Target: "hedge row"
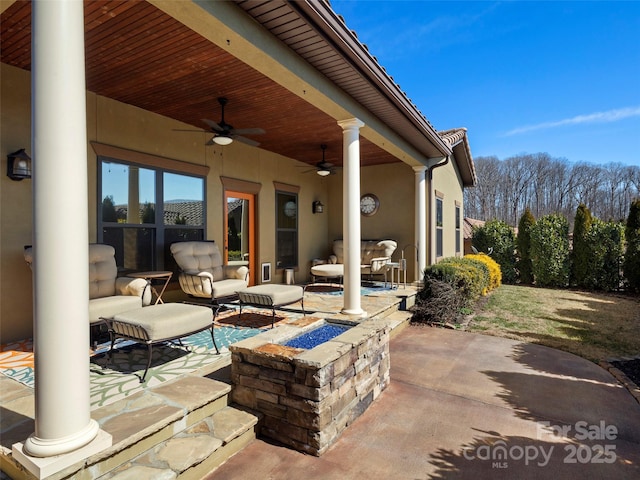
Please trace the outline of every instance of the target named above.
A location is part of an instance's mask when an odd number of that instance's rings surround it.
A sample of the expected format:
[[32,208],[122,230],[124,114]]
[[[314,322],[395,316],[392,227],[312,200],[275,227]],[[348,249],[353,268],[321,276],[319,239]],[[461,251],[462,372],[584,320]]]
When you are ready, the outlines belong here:
[[476,250],[487,252],[500,265],[504,283],[533,284],[544,287],[560,287],[575,286],[592,290],[612,291],[625,289],[630,292],[640,292],[640,198],[632,203],[626,223],[619,221],[603,221],[592,216],[588,208],[582,204],[578,207],[574,221],[572,244],[570,243],[569,222],[565,217],[557,214],[546,215],[536,220],[528,208],[520,219],[517,238],[511,227],[501,221],[493,220],[478,228],[474,228],[472,242]]

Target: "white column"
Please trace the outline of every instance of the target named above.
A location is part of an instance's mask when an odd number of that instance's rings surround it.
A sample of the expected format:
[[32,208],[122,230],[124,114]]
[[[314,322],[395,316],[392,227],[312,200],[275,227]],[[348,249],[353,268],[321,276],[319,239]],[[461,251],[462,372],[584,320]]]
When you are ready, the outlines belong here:
[[426,181],[425,177],[426,167],[421,166],[419,167],[413,167],[415,174],[415,242],[417,246],[417,263],[415,273],[415,282],[422,282],[422,273],[427,264],[426,260],[427,256],[427,216],[426,193]]
[[359,130],[365,124],[357,118],[337,122],[343,130],[343,218],[344,270],[344,301],[342,313],[353,315],[365,316],[366,314],[361,307],[361,282],[360,253],[361,235],[360,210],[359,206],[360,200],[360,155]]
[[35,431],[24,444],[24,453],[34,457],[49,457],[73,451],[91,442],[98,434],[98,425],[90,416],[89,372],[88,275],[88,218],[87,155],[83,2],[77,0],[33,1],[32,34],[32,134],[34,206],[34,339],[35,365]]

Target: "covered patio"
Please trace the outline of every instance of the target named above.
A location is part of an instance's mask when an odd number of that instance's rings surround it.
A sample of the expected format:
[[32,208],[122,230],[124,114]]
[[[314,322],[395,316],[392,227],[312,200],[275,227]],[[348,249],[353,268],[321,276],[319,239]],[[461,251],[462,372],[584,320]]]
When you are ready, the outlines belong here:
[[[280,225],[279,198],[294,198],[295,236],[291,241],[298,282],[307,280],[312,259],[327,257],[330,241],[341,237],[345,244],[344,290],[339,313],[355,318],[372,317],[368,304],[363,303],[358,252],[361,239],[391,237],[412,252],[407,258],[410,280],[419,281],[423,267],[444,255],[457,253],[462,234],[456,226],[462,210],[462,189],[476,181],[465,128],[437,131],[325,1],[183,2],[152,0],[137,2],[116,1],[4,2],[0,5],[3,119],[0,131],[3,153],[27,147],[33,160],[33,178],[22,183],[2,178],[2,276],[12,282],[2,282],[0,316],[4,342],[33,336],[37,376],[35,382],[35,431],[13,453],[22,452],[24,462],[48,462],[65,454],[82,458],[111,447],[113,439],[90,417],[86,271],[87,243],[104,243],[115,228],[125,238],[151,236],[156,243],[121,256],[140,272],[135,254],[146,254],[154,271],[169,268],[166,252],[171,241],[165,216],[158,210],[165,200],[164,179],[176,174],[197,179],[201,192],[201,223],[182,228],[185,217],[175,216],[173,230],[183,235],[197,234],[226,246],[228,198],[248,198],[254,217],[250,261],[252,283],[259,283],[258,267],[267,263],[278,277],[285,272],[279,248],[290,231]],[[112,167],[127,170],[129,202],[118,220],[105,216],[105,175]],[[222,146],[204,120],[221,117],[241,129],[261,129],[266,133]],[[153,171],[155,201],[149,223],[135,215],[143,207],[138,172]],[[360,218],[361,189],[375,190],[382,205],[376,217]],[[328,159],[340,172],[327,178],[315,175],[322,144],[327,146]],[[33,280],[22,259],[22,247],[32,244],[35,252]],[[328,207],[326,216],[310,210],[319,201]],[[226,117],[218,109],[218,98],[228,98]]]

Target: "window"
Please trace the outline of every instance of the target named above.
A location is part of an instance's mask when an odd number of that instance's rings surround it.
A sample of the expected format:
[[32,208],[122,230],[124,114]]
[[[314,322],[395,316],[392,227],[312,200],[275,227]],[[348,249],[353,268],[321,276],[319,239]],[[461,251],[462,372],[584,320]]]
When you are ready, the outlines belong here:
[[456,226],[455,231],[456,237],[455,241],[456,249],[456,254],[461,254],[461,208],[457,201],[456,203],[455,210],[455,217]]
[[203,177],[182,174],[148,166],[143,166],[99,156],[100,165],[98,194],[100,208],[98,218],[98,242],[114,245],[118,269],[126,271],[137,271],[162,269],[178,271],[169,250],[171,244],[177,241],[194,240],[203,240],[205,236],[205,183]]
[[298,197],[296,193],[281,191],[276,191],[276,264],[277,268],[290,268],[297,267],[298,263]]
[[443,257],[443,200],[440,198],[436,198],[436,257]]

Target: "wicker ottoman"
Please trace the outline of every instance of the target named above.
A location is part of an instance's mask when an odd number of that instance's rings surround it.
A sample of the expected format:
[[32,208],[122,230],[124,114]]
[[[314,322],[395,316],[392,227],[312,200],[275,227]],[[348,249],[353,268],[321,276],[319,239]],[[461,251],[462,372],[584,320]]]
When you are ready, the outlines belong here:
[[219,350],[215,340],[214,333],[213,314],[211,308],[207,307],[178,303],[167,303],[138,308],[118,314],[111,318],[104,319],[108,326],[111,337],[111,351],[117,338],[121,338],[133,340],[148,345],[148,361],[145,371],[139,381],[143,382],[151,364],[152,356],[152,348],[154,344],[178,339],[208,329],[211,333],[213,344],[219,355]]
[[301,301],[303,315],[307,316],[304,307],[304,290],[301,286],[274,284],[272,285],[263,285],[253,286],[237,292],[239,297],[240,309],[240,315],[242,315],[242,307],[244,304],[258,307],[267,307],[272,309],[272,329],[275,322],[275,308]]

